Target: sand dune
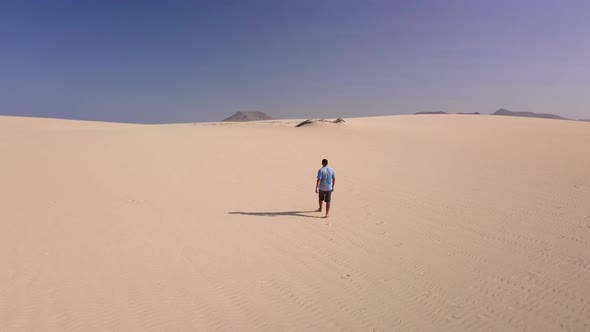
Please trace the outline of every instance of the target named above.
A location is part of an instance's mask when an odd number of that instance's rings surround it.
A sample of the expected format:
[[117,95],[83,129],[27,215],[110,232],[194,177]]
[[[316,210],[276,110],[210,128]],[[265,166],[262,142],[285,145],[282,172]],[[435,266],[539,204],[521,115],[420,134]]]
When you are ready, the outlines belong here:
[[[219,124],[137,125],[7,117],[0,118],[0,331],[590,331],[590,123],[492,116],[426,115],[347,119],[344,125],[294,126],[303,120]],[[328,158],[338,174],[331,219],[319,219],[313,185],[322,158]]]

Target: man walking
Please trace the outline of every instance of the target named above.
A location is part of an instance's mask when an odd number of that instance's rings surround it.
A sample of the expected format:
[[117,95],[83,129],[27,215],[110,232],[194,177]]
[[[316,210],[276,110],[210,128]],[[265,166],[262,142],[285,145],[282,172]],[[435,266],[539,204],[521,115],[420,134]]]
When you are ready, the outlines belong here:
[[333,169],[328,166],[328,160],[323,158],[322,163],[322,168],[318,170],[315,191],[317,193],[319,193],[319,207],[318,212],[322,212],[322,207],[324,200],[326,203],[326,211],[325,218],[328,218],[330,209],[331,195],[334,189],[335,183],[335,173]]

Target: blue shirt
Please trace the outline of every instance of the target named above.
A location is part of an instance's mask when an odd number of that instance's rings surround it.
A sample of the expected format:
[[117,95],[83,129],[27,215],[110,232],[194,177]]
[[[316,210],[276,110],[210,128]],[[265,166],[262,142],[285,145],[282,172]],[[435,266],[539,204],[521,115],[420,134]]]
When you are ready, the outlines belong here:
[[317,175],[318,180],[319,179],[320,179],[320,183],[318,189],[322,191],[332,191],[333,189],[333,178],[335,178],[335,173],[333,169],[327,166],[320,168]]

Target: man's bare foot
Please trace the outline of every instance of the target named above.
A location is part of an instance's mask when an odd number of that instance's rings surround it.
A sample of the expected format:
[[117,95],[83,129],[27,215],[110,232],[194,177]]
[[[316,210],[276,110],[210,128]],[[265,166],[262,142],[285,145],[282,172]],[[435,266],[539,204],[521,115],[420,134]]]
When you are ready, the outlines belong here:
[[329,215],[325,215],[324,218],[329,218]]
[[316,212],[322,212],[322,209],[317,209]]

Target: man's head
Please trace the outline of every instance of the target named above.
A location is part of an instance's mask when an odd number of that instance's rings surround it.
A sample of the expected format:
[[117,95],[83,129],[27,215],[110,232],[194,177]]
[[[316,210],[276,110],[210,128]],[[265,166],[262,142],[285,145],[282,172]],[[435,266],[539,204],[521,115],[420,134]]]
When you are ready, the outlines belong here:
[[328,160],[327,159],[323,159],[322,162],[322,164],[324,167],[328,165]]

